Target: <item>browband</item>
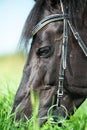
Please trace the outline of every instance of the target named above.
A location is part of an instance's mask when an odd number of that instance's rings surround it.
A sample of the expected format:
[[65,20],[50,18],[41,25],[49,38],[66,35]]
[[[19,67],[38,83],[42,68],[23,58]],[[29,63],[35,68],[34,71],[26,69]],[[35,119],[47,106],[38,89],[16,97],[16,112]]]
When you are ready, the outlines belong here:
[[33,28],[32,32],[32,36],[33,36],[41,29],[48,24],[52,22],[61,21],[65,19],[66,18],[68,18],[68,15],[64,14],[66,15],[62,14],[52,14],[54,15],[50,15],[43,19]]

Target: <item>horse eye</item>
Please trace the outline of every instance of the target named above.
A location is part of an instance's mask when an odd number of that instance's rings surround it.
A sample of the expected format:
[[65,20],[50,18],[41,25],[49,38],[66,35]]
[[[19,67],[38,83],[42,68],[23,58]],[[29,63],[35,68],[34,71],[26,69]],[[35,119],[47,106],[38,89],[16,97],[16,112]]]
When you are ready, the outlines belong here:
[[54,47],[51,45],[47,46],[41,47],[39,49],[38,48],[36,52],[37,56],[44,58],[47,58],[51,56],[52,55],[54,51]]

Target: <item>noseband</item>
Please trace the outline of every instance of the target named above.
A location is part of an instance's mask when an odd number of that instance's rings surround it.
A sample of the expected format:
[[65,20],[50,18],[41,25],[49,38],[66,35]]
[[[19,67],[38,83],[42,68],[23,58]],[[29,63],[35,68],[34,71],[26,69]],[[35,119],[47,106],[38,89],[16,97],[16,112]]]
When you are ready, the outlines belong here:
[[67,11],[64,10],[64,8],[62,0],[60,0],[61,7],[62,11],[62,14],[55,14],[48,16],[42,20],[33,28],[32,32],[32,36],[33,36],[40,30],[48,24],[54,22],[59,21],[63,21],[63,37],[62,48],[62,52],[60,65],[59,74],[58,86],[57,97],[57,104],[50,107],[48,111],[48,114],[50,114],[50,111],[53,111],[51,110],[56,108],[56,115],[58,111],[58,115],[61,110],[64,114],[65,112],[64,117],[65,118],[67,118],[68,112],[67,114],[67,109],[62,105],[61,104],[61,100],[63,96],[63,88],[64,74],[66,67],[67,52],[68,38],[68,29],[69,27],[73,35],[78,42],[78,43],[82,50],[85,55],[87,56],[87,48],[82,39],[77,31],[74,27],[69,18],[69,16],[67,12]]

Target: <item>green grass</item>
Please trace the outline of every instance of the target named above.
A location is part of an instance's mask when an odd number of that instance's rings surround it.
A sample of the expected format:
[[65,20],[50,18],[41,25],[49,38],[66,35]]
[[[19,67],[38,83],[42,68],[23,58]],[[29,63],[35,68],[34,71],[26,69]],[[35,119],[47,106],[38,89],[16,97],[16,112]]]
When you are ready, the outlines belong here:
[[[87,100],[86,100],[70,119],[71,120],[64,120],[62,127],[58,127],[58,125],[56,124],[51,124],[49,120],[48,121],[47,123],[46,123],[41,127],[40,128],[37,122],[37,118],[36,118],[38,106],[36,103],[36,101],[38,105],[38,98],[35,101],[34,99],[33,92],[31,96],[32,97],[32,101],[34,109],[33,110],[33,115],[32,119],[26,121],[28,122],[24,123],[23,123],[22,119],[19,121],[15,121],[15,117],[12,124],[12,117],[15,116],[15,112],[14,115],[10,115],[10,112],[12,107],[14,96],[21,79],[23,67],[25,62],[25,56],[16,54],[16,55],[0,57],[0,130],[87,130]],[[35,107],[36,105],[37,107]]]

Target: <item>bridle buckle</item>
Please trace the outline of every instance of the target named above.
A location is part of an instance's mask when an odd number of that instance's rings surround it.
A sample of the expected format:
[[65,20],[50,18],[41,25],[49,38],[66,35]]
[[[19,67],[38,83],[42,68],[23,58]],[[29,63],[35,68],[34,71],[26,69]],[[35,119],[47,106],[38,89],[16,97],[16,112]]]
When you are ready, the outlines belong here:
[[58,98],[61,98],[63,95],[63,90],[60,92],[58,88]]

